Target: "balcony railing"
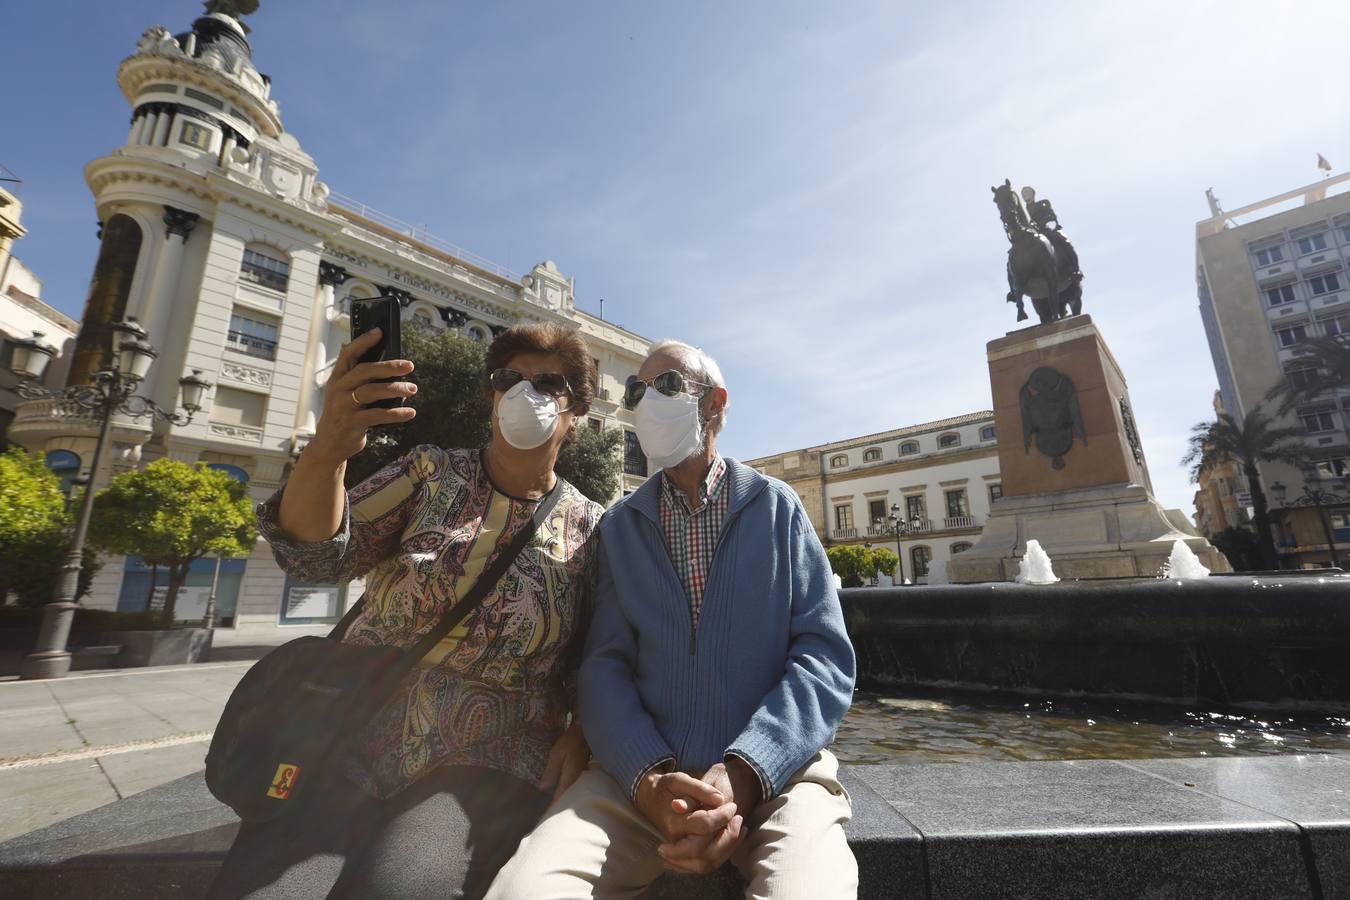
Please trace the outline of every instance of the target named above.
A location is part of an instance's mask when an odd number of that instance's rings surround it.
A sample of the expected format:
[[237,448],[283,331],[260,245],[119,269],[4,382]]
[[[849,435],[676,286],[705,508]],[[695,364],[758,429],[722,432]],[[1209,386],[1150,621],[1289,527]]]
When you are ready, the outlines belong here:
[[227,348],[261,359],[274,360],[276,356],[277,342],[242,333],[231,329],[228,333]]
[[978,526],[975,517],[966,515],[967,516],[952,516],[944,518],[944,529],[959,529],[974,528]]
[[845,540],[857,538],[857,528],[837,528],[831,531],[831,538],[835,540]]

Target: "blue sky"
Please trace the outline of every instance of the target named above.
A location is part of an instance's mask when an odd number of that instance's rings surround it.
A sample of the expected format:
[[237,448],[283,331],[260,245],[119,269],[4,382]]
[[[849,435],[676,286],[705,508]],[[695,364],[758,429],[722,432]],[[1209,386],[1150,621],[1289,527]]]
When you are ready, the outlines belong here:
[[[1338,36],[1350,33],[1350,4],[1331,2],[894,3],[890,2],[469,3],[265,1],[251,21],[256,64],[273,78],[283,117],[333,188],[519,271],[547,257],[577,279],[579,305],[647,336],[681,338],[708,348],[724,366],[734,406],[723,449],[742,459],[990,407],[984,344],[1015,327],[1003,272],[1006,244],[988,188],[1008,177],[1051,198],[1083,260],[1085,303],[1125,372],[1159,499],[1190,512],[1192,488],[1178,462],[1190,425],[1208,415],[1215,379],[1195,302],[1194,222],[1208,214],[1203,191],[1211,185],[1229,209],[1314,181],[1318,151],[1340,170],[1350,157]],[[129,110],[115,83],[115,69],[150,24],[184,30],[201,7],[185,0],[102,3],[50,0],[6,13],[8,72],[0,161],[21,176],[27,235],[14,249],[43,279],[47,302],[78,317],[96,252],[95,216],[81,168],[125,140]]]

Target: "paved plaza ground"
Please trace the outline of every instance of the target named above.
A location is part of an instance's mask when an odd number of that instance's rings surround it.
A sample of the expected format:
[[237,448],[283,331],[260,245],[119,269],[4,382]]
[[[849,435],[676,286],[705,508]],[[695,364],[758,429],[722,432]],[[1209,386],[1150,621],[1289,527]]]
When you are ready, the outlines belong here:
[[214,728],[230,692],[253,663],[247,660],[186,666],[76,673],[59,680],[0,682],[0,842],[205,768],[204,757]]

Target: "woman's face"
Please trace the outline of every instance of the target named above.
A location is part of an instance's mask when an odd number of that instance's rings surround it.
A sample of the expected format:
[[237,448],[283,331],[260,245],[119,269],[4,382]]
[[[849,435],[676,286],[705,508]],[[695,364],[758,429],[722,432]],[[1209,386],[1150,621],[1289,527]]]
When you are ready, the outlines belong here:
[[[560,357],[546,353],[523,353],[511,358],[503,368],[514,370],[529,379],[542,374],[551,373],[566,377],[566,370]],[[573,400],[569,393],[556,398],[561,411],[552,434],[546,442],[533,450],[520,452],[555,454],[571,434],[575,424],[575,417],[571,409]],[[494,389],[492,424],[494,446],[511,448],[502,435],[496,410],[505,392]]]

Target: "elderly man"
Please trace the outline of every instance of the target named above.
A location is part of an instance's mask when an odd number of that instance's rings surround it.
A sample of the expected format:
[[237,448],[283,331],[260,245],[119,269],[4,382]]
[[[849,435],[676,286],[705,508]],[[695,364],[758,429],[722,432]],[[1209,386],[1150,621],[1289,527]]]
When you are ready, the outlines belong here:
[[716,363],[700,350],[676,341],[655,345],[624,395],[644,451],[663,471],[609,511],[600,524],[602,544],[597,605],[580,672],[581,720],[596,761],[556,802],[496,880],[490,898],[632,897],[667,870],[705,874],[732,860],[747,881],[747,897],[854,898],[858,871],[842,828],[852,811],[833,756],[826,748],[851,701],[855,664],[826,555],[796,494],[788,486],[718,454],[715,441],[725,421],[729,396]]

